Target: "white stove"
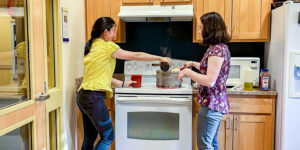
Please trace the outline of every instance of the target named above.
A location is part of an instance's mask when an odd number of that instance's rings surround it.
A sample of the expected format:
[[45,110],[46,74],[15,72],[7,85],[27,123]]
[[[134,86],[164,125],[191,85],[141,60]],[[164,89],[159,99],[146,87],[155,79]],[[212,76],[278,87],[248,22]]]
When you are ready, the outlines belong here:
[[[115,88],[115,122],[116,150],[186,150],[192,150],[192,92],[191,79],[185,77],[180,88],[168,89],[156,88],[156,70],[160,69],[159,62],[153,61],[154,62],[134,61],[126,61],[124,68],[125,80],[128,81],[131,77],[132,74],[142,74],[142,83],[140,88]],[[183,67],[185,61],[179,60],[173,60],[173,64],[170,69],[177,67]]]

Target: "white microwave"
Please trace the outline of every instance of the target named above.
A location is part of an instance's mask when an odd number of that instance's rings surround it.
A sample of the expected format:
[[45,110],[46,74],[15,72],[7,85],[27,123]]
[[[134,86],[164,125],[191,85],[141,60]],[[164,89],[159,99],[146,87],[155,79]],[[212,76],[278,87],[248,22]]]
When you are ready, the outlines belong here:
[[231,64],[229,76],[227,81],[226,84],[229,87],[235,86],[239,85],[242,86],[244,82],[245,71],[249,68],[250,68],[253,70],[254,74],[253,86],[258,87],[259,85],[259,80],[260,62],[260,58],[254,57],[231,57]]

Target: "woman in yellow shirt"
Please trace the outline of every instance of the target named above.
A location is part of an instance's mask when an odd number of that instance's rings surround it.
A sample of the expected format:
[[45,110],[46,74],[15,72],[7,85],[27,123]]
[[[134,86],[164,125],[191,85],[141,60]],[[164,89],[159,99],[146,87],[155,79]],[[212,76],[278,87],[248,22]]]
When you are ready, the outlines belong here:
[[[114,138],[113,128],[111,118],[104,102],[105,98],[111,98],[113,94],[111,87],[111,83],[120,87],[129,87],[134,82],[130,80],[126,82],[112,78],[116,62],[116,58],[125,60],[156,61],[172,63],[170,58],[157,56],[141,52],[132,52],[123,50],[116,44],[112,42],[115,36],[115,28],[116,28],[114,20],[109,17],[100,17],[94,24],[91,34],[91,38],[86,45],[84,55],[85,74],[77,97],[77,103],[82,113],[84,129],[84,140],[82,146],[82,150],[108,150]],[[94,148],[93,146],[98,134],[100,135],[101,139]]]

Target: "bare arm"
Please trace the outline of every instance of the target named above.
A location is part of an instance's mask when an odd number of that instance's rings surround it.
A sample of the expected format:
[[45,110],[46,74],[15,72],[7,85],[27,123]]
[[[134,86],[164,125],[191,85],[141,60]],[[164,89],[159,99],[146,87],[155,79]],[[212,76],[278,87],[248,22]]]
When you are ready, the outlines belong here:
[[123,81],[113,78],[112,79],[112,84],[118,86],[118,87],[122,87],[123,86],[123,82],[125,82],[124,85],[125,87],[129,87],[134,83],[136,83],[136,81],[131,81],[133,80],[126,81],[128,82]]
[[190,77],[192,80],[200,84],[208,87],[212,87],[214,86],[221,69],[222,65],[224,61],[224,58],[216,56],[209,56],[208,58],[207,75],[203,75],[195,72],[189,69],[184,69],[183,71],[179,72],[178,79],[181,80],[182,80],[183,77],[186,76]]
[[170,58],[158,56],[149,54],[142,52],[132,52],[121,49],[119,49],[115,51],[112,55],[112,57],[124,60],[129,60],[146,61],[153,61],[168,62],[171,66],[172,64],[172,62]]
[[117,86],[120,87],[123,85],[123,81],[115,79],[116,78],[112,78],[112,84]]

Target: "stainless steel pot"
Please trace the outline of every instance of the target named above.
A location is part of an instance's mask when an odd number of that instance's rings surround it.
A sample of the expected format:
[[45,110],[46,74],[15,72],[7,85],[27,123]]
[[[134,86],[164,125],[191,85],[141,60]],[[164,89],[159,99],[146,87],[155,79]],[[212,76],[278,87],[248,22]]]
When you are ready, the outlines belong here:
[[181,87],[181,83],[178,79],[178,72],[172,72],[170,71],[164,72],[160,70],[157,70],[156,73],[156,85],[157,87],[166,88],[179,88]]

